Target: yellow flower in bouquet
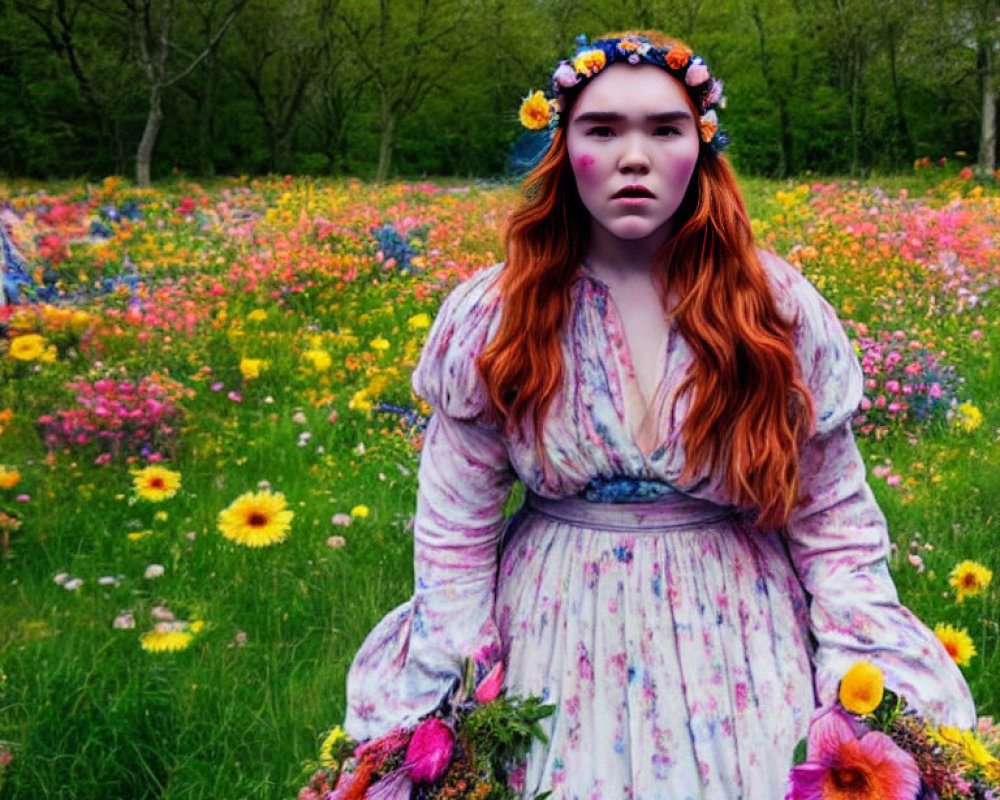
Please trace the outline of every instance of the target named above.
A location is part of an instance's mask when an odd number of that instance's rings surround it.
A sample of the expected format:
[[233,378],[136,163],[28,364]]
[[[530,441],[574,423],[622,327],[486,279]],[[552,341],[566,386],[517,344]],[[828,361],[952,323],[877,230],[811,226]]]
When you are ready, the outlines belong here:
[[882,672],[878,667],[868,662],[858,662],[847,671],[841,681],[839,692],[839,699],[842,706],[852,713],[864,715],[870,713],[876,709],[882,700],[884,692],[884,680]]
[[1000,760],[991,754],[985,745],[976,736],[974,732],[966,730],[961,730],[955,727],[942,726],[936,729],[932,728],[928,731],[931,738],[944,745],[954,747],[960,751],[962,757],[969,765],[981,768],[991,780],[1000,780]]
[[992,571],[980,563],[966,559],[955,566],[949,576],[949,584],[957,591],[957,602],[961,603],[966,596],[973,596],[979,594],[989,586],[992,578]]

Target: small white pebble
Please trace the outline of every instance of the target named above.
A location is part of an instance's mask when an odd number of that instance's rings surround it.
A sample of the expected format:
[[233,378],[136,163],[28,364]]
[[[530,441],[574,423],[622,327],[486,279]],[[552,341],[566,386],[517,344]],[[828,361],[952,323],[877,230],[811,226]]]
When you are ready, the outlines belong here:
[[149,579],[153,579],[161,577],[165,572],[163,565],[153,563],[146,567],[144,574],[144,578]]
[[58,585],[64,585],[70,577],[67,572],[61,572],[53,577],[54,582]]
[[79,578],[73,578],[69,580],[62,584],[63,588],[70,591],[74,591],[78,589],[83,585],[84,581]]

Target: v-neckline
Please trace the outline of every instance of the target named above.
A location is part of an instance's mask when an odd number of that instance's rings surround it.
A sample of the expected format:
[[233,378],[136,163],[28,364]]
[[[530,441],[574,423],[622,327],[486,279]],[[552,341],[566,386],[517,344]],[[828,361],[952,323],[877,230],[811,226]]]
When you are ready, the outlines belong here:
[[[661,442],[657,409],[665,380],[673,321],[668,317],[666,333],[659,347],[660,359],[651,397],[646,398],[642,392],[630,346],[625,331],[622,316],[608,285],[583,264],[580,269],[599,286],[613,317],[615,335],[610,337],[612,345],[617,352],[616,366],[618,372],[624,425],[634,446],[641,455],[644,463],[657,451]],[[636,420],[630,410],[627,393],[632,390],[642,407],[642,415]],[[645,449],[642,434],[649,424],[653,425],[650,447]]]

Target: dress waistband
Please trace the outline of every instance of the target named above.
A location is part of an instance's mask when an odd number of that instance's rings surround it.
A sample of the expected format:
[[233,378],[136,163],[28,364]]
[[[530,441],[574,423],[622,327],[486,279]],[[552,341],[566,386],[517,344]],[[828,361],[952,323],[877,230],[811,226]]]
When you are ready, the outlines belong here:
[[524,511],[540,515],[555,521],[615,532],[657,533],[665,530],[682,529],[741,517],[738,509],[722,506],[677,492],[672,493],[655,502],[645,503],[594,503],[579,497],[569,497],[557,499],[546,498],[529,491],[525,496]]

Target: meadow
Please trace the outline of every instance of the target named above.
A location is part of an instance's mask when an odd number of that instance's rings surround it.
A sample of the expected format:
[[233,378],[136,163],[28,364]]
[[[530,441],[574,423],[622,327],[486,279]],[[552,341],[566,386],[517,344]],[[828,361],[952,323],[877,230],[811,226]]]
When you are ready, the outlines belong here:
[[[5,257],[22,272],[21,302],[0,312],[0,596],[0,798],[291,798],[303,783],[324,732],[342,719],[344,678],[352,655],[374,622],[411,593],[410,537],[422,425],[429,410],[410,392],[409,377],[436,309],[452,285],[501,258],[500,230],[517,192],[505,185],[395,184],[272,177],[194,183],[182,177],[142,191],[118,180],[49,186],[11,180],[0,184],[0,214],[8,232]],[[985,716],[1000,716],[1000,596],[984,570],[1000,570],[1000,238],[1000,197],[964,171],[924,163],[911,176],[861,184],[840,180],[795,184],[746,179],[745,190],[759,240],[804,271],[837,308],[861,359],[868,383],[854,424],[874,491],[887,516],[894,545],[891,566],[902,600],[949,643]]]

